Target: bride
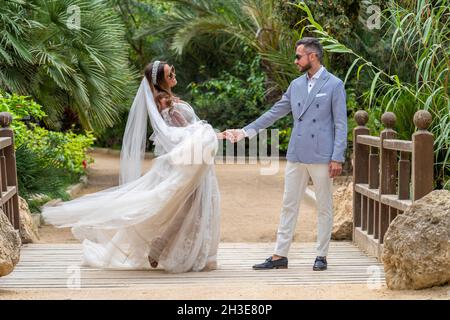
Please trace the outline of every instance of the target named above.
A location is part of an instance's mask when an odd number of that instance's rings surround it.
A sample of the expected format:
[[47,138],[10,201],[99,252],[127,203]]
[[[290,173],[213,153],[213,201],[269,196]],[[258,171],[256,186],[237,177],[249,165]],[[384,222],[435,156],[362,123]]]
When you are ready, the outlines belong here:
[[[83,265],[102,268],[146,269],[159,266],[171,273],[212,270],[217,268],[217,251],[220,235],[220,196],[213,164],[218,147],[218,139],[224,139],[224,134],[215,132],[208,123],[199,119],[190,105],[173,95],[171,90],[177,83],[174,68],[162,61],[155,61],[146,67],[142,81],[129,113],[121,150],[119,186],[81,197],[54,207],[43,207],[44,221],[59,227],[70,227],[75,237],[83,242]],[[152,139],[156,157],[150,170],[141,176],[141,165],[145,152],[148,118],[153,129]]]

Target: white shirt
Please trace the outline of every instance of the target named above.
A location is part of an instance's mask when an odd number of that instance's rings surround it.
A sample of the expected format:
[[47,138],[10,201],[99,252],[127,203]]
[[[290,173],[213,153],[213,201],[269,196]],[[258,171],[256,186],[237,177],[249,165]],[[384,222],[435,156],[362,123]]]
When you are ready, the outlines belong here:
[[310,93],[310,92],[319,78],[324,69],[324,68],[322,65],[317,72],[310,78],[308,73],[306,74],[308,90],[308,93]]
[[[308,72],[306,75],[307,81],[308,93],[308,95],[316,83],[320,76],[324,70],[325,69],[323,65],[321,65],[321,66],[317,72],[310,78]],[[245,130],[241,129],[244,134],[245,137],[248,137],[248,133]]]

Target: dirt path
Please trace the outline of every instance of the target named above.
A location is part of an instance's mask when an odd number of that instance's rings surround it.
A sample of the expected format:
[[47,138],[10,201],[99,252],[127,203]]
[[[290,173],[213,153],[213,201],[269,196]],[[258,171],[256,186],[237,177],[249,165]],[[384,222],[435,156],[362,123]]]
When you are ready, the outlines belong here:
[[[261,165],[231,164],[216,164],[216,170],[221,196],[221,240],[225,242],[267,242],[276,240],[276,233],[278,225],[284,186],[284,175],[285,161],[280,163],[279,172],[275,175],[260,175]],[[88,185],[76,197],[117,185],[120,159],[118,155],[106,154],[99,151],[91,154],[96,161],[88,171]],[[316,214],[314,201],[306,196],[300,208],[300,215],[293,241],[315,242],[316,234]],[[77,242],[72,236],[69,229],[59,229],[46,225],[40,228],[41,242],[46,243]],[[144,170],[148,170],[152,164],[152,160],[145,160]]]
[[250,300],[343,300],[426,300],[430,299],[437,300],[450,300],[450,286],[433,288],[424,290],[414,290],[394,291],[387,289],[385,285],[375,289],[369,289],[366,285],[358,284],[312,286],[290,286],[281,288],[274,286],[265,286],[257,285],[251,286],[247,284],[243,286],[192,286],[187,289],[180,290],[178,286],[163,286],[148,288],[95,289],[72,289],[18,290],[0,290],[0,299],[28,300],[39,299],[63,300],[72,299],[81,300],[85,299],[94,300],[114,299],[125,300],[129,299],[138,300],[142,299],[149,300],[211,300],[239,300],[243,299]]

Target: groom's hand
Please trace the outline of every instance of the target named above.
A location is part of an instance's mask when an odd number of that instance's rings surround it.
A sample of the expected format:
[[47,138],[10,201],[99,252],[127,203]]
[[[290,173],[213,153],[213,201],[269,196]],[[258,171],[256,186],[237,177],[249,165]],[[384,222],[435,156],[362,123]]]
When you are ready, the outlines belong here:
[[231,141],[234,138],[232,134],[226,131],[223,131],[216,134],[216,135],[219,140],[221,140],[226,139]]
[[331,161],[329,164],[329,177],[332,178],[333,178],[341,174],[342,170],[342,163],[334,161]]
[[245,134],[243,130],[241,129],[230,129],[225,131],[233,138],[230,141],[234,143],[239,141],[245,138]]
[[234,138],[233,134],[230,132],[228,131],[230,130],[226,130],[220,133],[221,136],[222,134],[222,139],[226,139],[230,141],[231,142],[233,142]]

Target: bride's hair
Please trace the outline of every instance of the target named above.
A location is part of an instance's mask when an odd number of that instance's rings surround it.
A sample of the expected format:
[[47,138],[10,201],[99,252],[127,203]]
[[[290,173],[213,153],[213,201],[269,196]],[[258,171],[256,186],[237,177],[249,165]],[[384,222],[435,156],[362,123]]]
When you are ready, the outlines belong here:
[[168,91],[163,88],[163,85],[165,81],[164,72],[164,66],[169,63],[164,61],[160,61],[160,63],[157,69],[156,76],[156,84],[153,84],[152,78],[153,62],[148,64],[144,70],[144,74],[146,78],[149,83],[154,95],[155,95],[161,92],[165,92],[170,95],[171,95]]
[[163,106],[162,99],[166,99],[166,104],[169,108],[173,106],[172,96],[165,91],[161,91],[163,92],[156,93],[154,97],[154,99],[157,105],[158,109],[159,113],[160,112],[163,110]]

